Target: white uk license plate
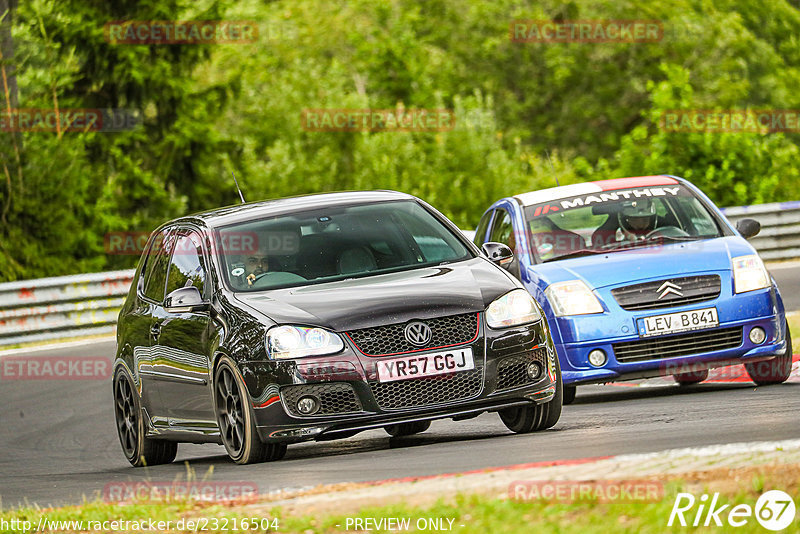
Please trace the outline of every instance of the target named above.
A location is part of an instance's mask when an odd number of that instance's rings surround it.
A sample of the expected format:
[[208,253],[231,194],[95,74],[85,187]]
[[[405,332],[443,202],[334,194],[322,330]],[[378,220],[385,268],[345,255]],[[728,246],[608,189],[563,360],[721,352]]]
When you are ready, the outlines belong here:
[[378,361],[378,381],[383,382],[447,374],[474,369],[473,354],[471,348],[462,348],[440,352],[420,354]]
[[648,317],[639,320],[639,332],[641,337],[668,334],[715,327],[719,325],[718,315],[715,307]]

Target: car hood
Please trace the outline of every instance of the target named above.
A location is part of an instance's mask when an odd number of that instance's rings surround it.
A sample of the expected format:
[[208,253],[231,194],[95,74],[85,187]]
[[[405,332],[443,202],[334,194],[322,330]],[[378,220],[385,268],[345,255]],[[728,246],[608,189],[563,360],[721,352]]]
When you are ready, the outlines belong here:
[[343,331],[403,322],[413,319],[424,319],[447,315],[482,311],[497,297],[519,286],[503,271],[482,257],[452,264],[314,285],[252,293],[236,293],[235,298],[278,324],[295,324],[324,327],[336,331]]
[[568,259],[541,264],[530,267],[540,281],[540,286],[546,286],[556,282],[579,279],[596,289],[623,283],[629,284],[648,279],[674,277],[702,272],[731,270],[731,257],[755,253],[754,249],[742,237],[734,236],[671,244]]

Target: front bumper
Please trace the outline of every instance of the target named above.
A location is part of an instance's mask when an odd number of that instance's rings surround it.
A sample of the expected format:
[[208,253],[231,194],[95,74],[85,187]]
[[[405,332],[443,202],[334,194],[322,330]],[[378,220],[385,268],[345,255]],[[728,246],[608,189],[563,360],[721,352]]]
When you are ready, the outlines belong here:
[[[466,419],[488,411],[552,401],[556,390],[555,349],[544,321],[525,326],[497,331],[487,328],[481,319],[478,334],[472,343],[451,348],[451,350],[467,347],[472,349],[476,369],[431,377],[417,378],[381,383],[377,381],[377,361],[398,356],[375,357],[362,354],[348,337],[344,351],[332,356],[308,358],[281,362],[247,361],[239,364],[251,395],[258,433],[264,442],[293,442],[342,438],[366,430],[399,423],[446,418]],[[324,414],[301,416],[296,407],[297,399],[313,394],[324,408]],[[531,380],[519,370],[532,361],[541,362],[544,373],[539,379]],[[442,352],[434,349],[418,352]]]
[[[554,319],[560,334],[556,346],[560,359],[564,385],[574,385],[610,382],[676,374],[687,369],[697,370],[765,360],[786,353],[786,328],[783,308],[775,287],[750,293],[723,297],[689,306],[630,312],[617,307],[602,316],[582,316]],[[719,325],[713,328],[640,339],[637,333],[637,320],[643,317],[705,308],[716,307],[719,315]],[[617,350],[624,346],[656,340],[660,345],[653,344],[652,357],[633,361],[617,358]],[[592,366],[588,360],[588,354],[595,349],[603,350],[607,356],[607,363],[599,367]],[[697,341],[695,349],[686,354],[670,357],[670,349],[683,343],[688,345],[693,340]],[[750,341],[749,334],[754,327],[761,327],[766,333],[766,340],[758,345]]]

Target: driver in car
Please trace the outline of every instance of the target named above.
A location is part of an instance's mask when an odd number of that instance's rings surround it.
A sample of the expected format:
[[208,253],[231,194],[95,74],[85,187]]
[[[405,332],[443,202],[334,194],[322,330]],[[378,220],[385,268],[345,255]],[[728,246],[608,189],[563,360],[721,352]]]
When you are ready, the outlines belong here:
[[618,223],[625,240],[632,241],[637,241],[643,239],[656,228],[657,216],[656,207],[652,200],[647,198],[641,198],[639,199],[624,202],[621,209],[618,214]]
[[258,250],[245,258],[244,266],[246,274],[245,278],[249,286],[252,285],[258,276],[269,271],[269,256],[263,253],[263,251]]

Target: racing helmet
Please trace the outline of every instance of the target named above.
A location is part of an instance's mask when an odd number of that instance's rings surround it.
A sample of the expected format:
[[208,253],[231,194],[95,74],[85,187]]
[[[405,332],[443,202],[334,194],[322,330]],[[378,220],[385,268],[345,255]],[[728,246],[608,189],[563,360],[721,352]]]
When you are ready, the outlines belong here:
[[642,198],[634,200],[629,200],[624,202],[618,214],[619,227],[625,232],[639,236],[642,236],[655,229],[657,216],[655,203],[650,198]]

